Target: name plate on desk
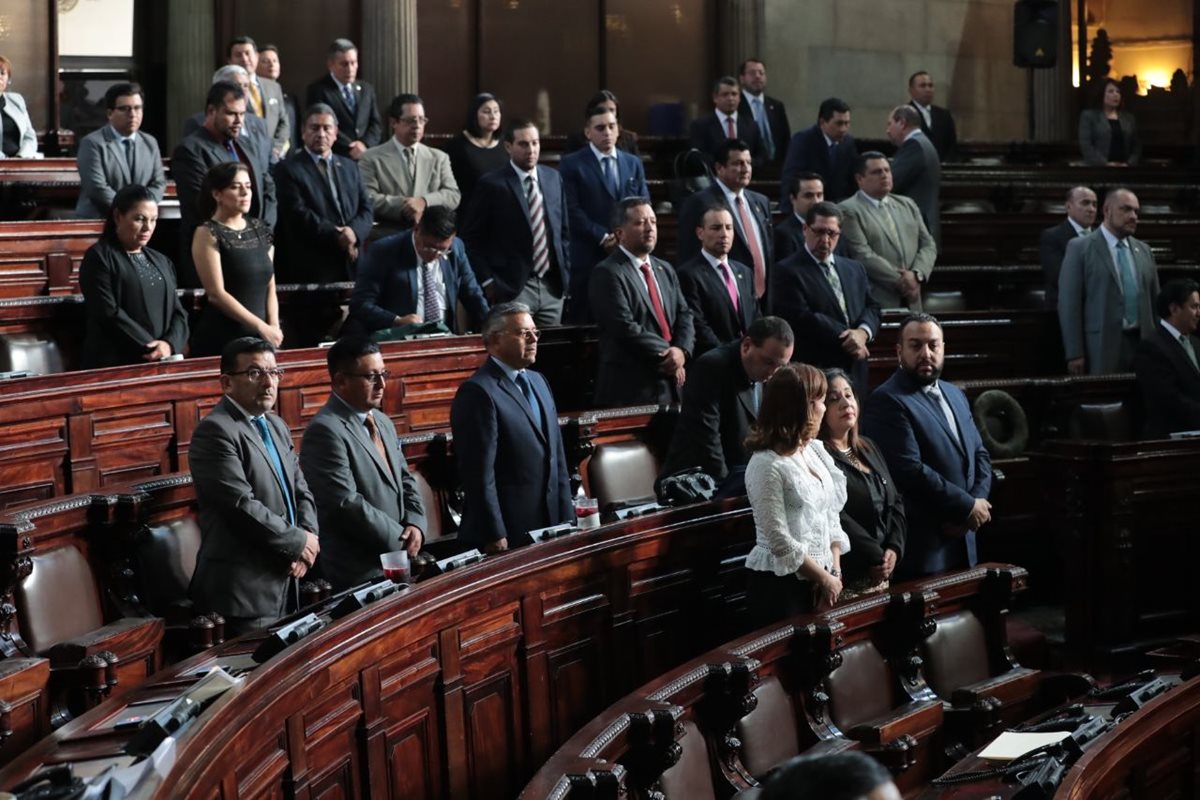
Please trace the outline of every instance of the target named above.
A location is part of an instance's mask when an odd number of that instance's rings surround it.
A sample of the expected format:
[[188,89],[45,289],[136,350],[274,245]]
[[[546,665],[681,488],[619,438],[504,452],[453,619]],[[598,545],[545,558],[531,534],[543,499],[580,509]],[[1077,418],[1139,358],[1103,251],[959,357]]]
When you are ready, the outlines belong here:
[[622,521],[631,518],[645,515],[664,508],[665,507],[656,502],[649,502],[643,504],[617,509],[613,512],[614,518],[618,521]]
[[443,573],[458,569],[483,560],[484,554],[476,548],[472,549],[448,558],[440,560],[436,562],[438,567]]
[[532,530],[527,533],[535,543],[549,541],[574,532],[578,531],[577,526],[567,523]]

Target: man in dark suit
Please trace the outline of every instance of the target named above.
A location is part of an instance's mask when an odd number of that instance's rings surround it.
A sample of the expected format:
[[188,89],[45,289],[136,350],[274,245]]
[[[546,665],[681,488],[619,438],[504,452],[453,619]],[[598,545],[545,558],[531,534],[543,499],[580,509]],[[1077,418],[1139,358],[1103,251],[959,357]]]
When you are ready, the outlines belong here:
[[794,135],[789,145],[781,177],[781,202],[786,202],[794,176],[802,172],[814,172],[822,175],[827,199],[837,203],[857,190],[853,175],[858,152],[854,138],[850,133],[850,107],[839,98],[830,97],[820,104],[817,124]]
[[763,146],[764,162],[781,163],[785,157],[791,137],[791,130],[784,104],[780,100],[765,95],[766,81],[765,63],[755,57],[742,62],[739,73],[742,95],[738,111],[740,116],[752,118],[758,127]]
[[[424,213],[414,229],[377,240],[370,247],[359,270],[350,304],[349,330],[370,332],[405,325],[440,322],[453,332],[462,329],[479,329],[489,309],[489,304],[477,283],[465,247],[455,237],[455,212],[443,206],[431,206]],[[465,307],[470,318],[469,326],[457,319],[457,306],[460,302]]]
[[277,214],[275,186],[269,167],[267,150],[259,146],[257,137],[241,137],[246,113],[246,101],[244,91],[235,83],[220,81],[211,85],[206,101],[205,121],[203,127],[184,139],[174,150],[171,161],[171,170],[180,204],[180,255],[178,264],[180,286],[195,287],[199,285],[191,255],[193,234],[199,223],[198,199],[204,177],[210,167],[225,161],[239,161],[246,166],[251,178],[253,192],[249,215],[263,220],[269,228],[274,228]]
[[1067,246],[1071,240],[1090,234],[1097,215],[1097,196],[1089,187],[1077,186],[1069,190],[1065,204],[1066,218],[1061,223],[1041,231],[1039,242],[1040,261],[1045,278],[1045,291],[1046,307],[1057,310],[1059,277]]
[[331,149],[337,134],[336,116],[328,105],[317,104],[306,111],[302,133],[304,146],[277,167],[276,178],[280,209],[276,238],[276,275],[285,282],[322,283],[348,280],[354,273],[360,247],[370,234],[373,220],[372,208],[355,164],[347,158],[333,154]]
[[476,185],[462,227],[462,235],[479,283],[492,303],[514,301],[528,305],[539,327],[553,326],[561,322],[565,292],[570,285],[571,265],[567,201],[562,179],[555,169],[539,165],[540,141],[537,127],[529,120],[517,119],[512,122],[505,135],[504,145],[510,157],[510,164],[483,176]]
[[259,54],[257,44],[250,36],[234,36],[227,49],[227,63],[241,66],[247,71],[249,79],[248,94],[248,111],[263,119],[271,145],[271,163],[275,163],[285,156],[290,146],[291,134],[291,122],[287,113],[282,87],[275,79],[258,74]]
[[730,252],[733,258],[751,268],[754,281],[754,297],[766,311],[766,293],[769,280],[768,274],[774,261],[774,235],[769,204],[766,197],[747,188],[752,178],[752,154],[747,144],[739,140],[729,140],[720,144],[714,152],[714,167],[716,179],[712,185],[688,197],[679,208],[679,227],[678,256],[681,261],[691,259],[700,253],[700,240],[685,233],[700,228],[702,214],[713,205],[724,206],[730,213],[734,221],[736,236]]
[[657,241],[657,218],[647,198],[627,198],[616,205],[613,221],[619,247],[594,269],[588,290],[599,339],[599,367],[594,394],[596,406],[621,406],[675,402],[685,379],[685,365],[694,345],[693,319],[673,268],[666,262],[650,255]]
[[1194,335],[1200,322],[1200,284],[1190,279],[1176,279],[1165,283],[1156,300],[1156,311],[1160,321],[1154,332],[1139,343],[1134,365],[1144,402],[1145,438],[1163,438],[1172,432],[1200,430],[1200,365],[1197,354],[1200,350],[1200,341]]
[[109,124],[83,137],[79,145],[77,166],[80,176],[80,192],[75,216],[85,219],[107,219],[115,193],[126,185],[137,184],[147,187],[156,202],[161,202],[166,186],[166,180],[158,143],[154,137],[140,130],[144,114],[144,92],[137,83],[115,83],[104,93]]
[[915,73],[909,78],[908,89],[911,98],[910,105],[920,114],[920,127],[933,144],[941,161],[955,158],[957,145],[957,135],[954,119],[947,109],[933,104],[934,96],[934,81],[927,71],[922,70]]
[[414,557],[423,545],[426,519],[419,491],[409,470],[391,419],[381,410],[389,374],[377,344],[363,337],[342,338],[328,350],[327,361],[332,390],[329,399],[308,425],[303,436],[300,463],[314,497],[323,534],[320,573],[337,591],[358,585],[382,574],[379,554],[404,550]]
[[[677,272],[681,288],[692,312],[695,335],[694,353],[696,357],[724,343],[741,339],[759,314],[754,296],[752,270],[729,257],[735,234],[732,216],[724,206],[712,205],[705,211],[695,232],[702,245],[700,254],[680,264]],[[681,229],[681,236],[690,233]]]
[[772,275],[772,303],[777,314],[788,321],[797,334],[796,360],[823,368],[841,367],[851,376],[856,394],[865,398],[868,392],[868,344],[880,328],[881,320],[880,306],[871,294],[865,269],[861,263],[847,257],[834,257],[834,245],[839,239],[843,215],[835,204],[823,202],[810,208],[805,230],[805,248],[778,264]]
[[726,343],[695,360],[689,368],[688,380],[684,387],[680,416],[676,424],[662,471],[664,476],[697,466],[719,482],[726,482],[720,493],[726,496],[744,493],[744,468],[749,459],[743,443],[757,415],[762,384],[791,359],[794,342],[793,331],[784,319],[769,316],[757,319],[741,339]]
[[233,340],[222,352],[220,381],[224,397],[195,428],[189,450],[189,463],[197,500],[202,539],[189,592],[198,613],[218,612],[225,618],[227,637],[264,627],[298,606],[298,582],[313,566],[319,552],[317,511],[294,451],[287,424],[270,412],[276,402],[281,371],[276,366],[274,346],[260,339],[245,337]]
[[893,193],[911,198],[917,206],[929,232],[936,243],[940,243],[940,182],[941,170],[937,150],[919,127],[919,114],[911,106],[905,105],[894,108],[886,124],[886,134],[897,149],[892,161]]
[[944,357],[941,323],[926,313],[913,313],[901,323],[897,348],[899,369],[867,399],[862,419],[863,430],[882,450],[894,480],[904,495],[908,524],[905,556],[893,576],[900,581],[973,566],[977,563],[976,531],[991,519],[991,505],[987,500],[993,479],[990,458],[972,418],[966,395],[951,383],[939,380]]
[[616,239],[609,228],[613,205],[621,198],[635,196],[650,197],[641,159],[616,147],[620,129],[615,113],[605,107],[597,106],[588,110],[585,120],[584,134],[589,146],[563,156],[558,169],[565,189],[570,226],[571,252],[571,307],[567,313],[575,324],[585,324],[591,321],[587,300],[587,289],[592,267],[607,256],[616,246]]
[[370,84],[357,80],[358,56],[356,45],[348,39],[338,38],[331,43],[327,57],[328,73],[309,85],[306,92],[306,105],[323,103],[334,109],[338,119],[338,137],[333,147],[334,152],[357,161],[367,149],[380,143],[383,129],[375,92]]
[[738,110],[741,100],[740,88],[737,80],[730,76],[723,76],[714,84],[712,98],[715,109],[712,113],[701,116],[691,122],[689,130],[689,145],[702,153],[707,159],[712,159],[719,146],[727,140],[738,140],[745,143],[755,161],[761,161],[763,152],[759,130],[753,116],[740,114]]
[[[774,226],[774,261],[778,263],[804,249],[805,245],[804,230],[805,222],[809,210],[818,203],[824,201],[824,185],[820,174],[809,172],[797,174],[789,191],[791,214],[787,214],[783,220]],[[835,256],[848,256],[849,252],[844,241],[839,238],[834,249]]]
[[511,302],[492,307],[483,328],[483,339],[489,358],[458,390],[451,406],[451,425],[457,456],[457,465],[466,501],[458,536],[461,543],[496,552],[530,543],[528,531],[552,525],[573,522],[575,518],[564,445],[557,421],[557,411],[548,382],[542,375],[529,369],[536,360],[539,333],[526,305]]

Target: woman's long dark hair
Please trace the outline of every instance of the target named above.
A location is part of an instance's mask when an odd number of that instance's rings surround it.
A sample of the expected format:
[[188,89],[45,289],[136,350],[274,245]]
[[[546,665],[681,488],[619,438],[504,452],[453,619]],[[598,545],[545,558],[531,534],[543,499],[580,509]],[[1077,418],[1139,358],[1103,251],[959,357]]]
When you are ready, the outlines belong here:
[[127,214],[134,206],[144,202],[151,202],[157,206],[157,202],[149,189],[141,184],[129,184],[116,192],[107,218],[106,218],[102,236],[114,244],[118,243],[116,232],[116,214]]
[[495,101],[500,108],[501,114],[501,127],[493,135],[499,140],[503,126],[503,107],[499,98],[490,93],[484,92],[475,96],[470,103],[464,128],[471,135],[477,137],[483,135],[478,123],[478,113],[481,107],[488,102]]
[[[870,441],[861,437],[859,433],[859,427],[857,421],[847,434],[847,442],[852,450],[856,455],[861,456],[865,453],[873,450]],[[845,380],[857,397],[852,380],[846,372],[839,368],[831,368],[824,371],[827,383],[827,391],[832,390],[833,381],[838,378]],[[829,431],[823,419],[818,437],[828,444]],[[859,410],[861,417],[861,403],[860,401]],[[827,409],[830,405],[827,398]]]
[[825,376],[820,370],[807,364],[792,363],[782,366],[764,385],[759,415],[745,441],[747,451],[772,450],[780,454],[786,454],[795,450],[807,439],[815,435],[821,420],[813,418],[813,401],[825,399],[827,391]]
[[229,187],[234,181],[238,172],[245,172],[249,177],[249,171],[246,166],[239,161],[227,161],[216,164],[209,169],[203,179],[197,204],[201,220],[210,219],[217,208],[217,202],[213,195],[214,191],[220,191]]

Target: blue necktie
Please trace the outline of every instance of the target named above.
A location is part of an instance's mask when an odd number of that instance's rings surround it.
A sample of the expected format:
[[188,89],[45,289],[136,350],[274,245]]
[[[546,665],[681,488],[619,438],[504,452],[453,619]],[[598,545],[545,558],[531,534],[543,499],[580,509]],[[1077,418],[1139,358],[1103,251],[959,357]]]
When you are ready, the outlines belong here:
[[542,417],[540,405],[524,370],[517,372],[515,380],[518,386],[522,391],[533,413],[535,420],[537,420],[539,429],[542,427]]
[[761,98],[754,98],[752,102],[752,107],[764,146],[767,159],[772,161],[775,156],[775,148],[769,124],[765,110],[764,104]]
[[225,147],[227,151],[231,156],[233,161],[239,161],[240,158],[232,139],[227,139],[225,142]]
[[614,198],[620,199],[618,180],[614,166],[615,157],[606,156],[602,158],[603,171],[606,182]]
[[1123,239],[1117,243],[1117,258],[1120,275],[1121,287],[1124,302],[1123,325],[1126,329],[1135,328],[1138,324],[1138,289],[1127,241]]
[[351,86],[348,84],[343,86],[343,97],[348,108],[352,114],[356,112],[356,98]]
[[287,507],[289,525],[295,525],[295,512],[291,491],[286,478],[279,452],[270,433],[267,422],[264,416],[251,417],[254,424],[258,430],[263,441],[273,467],[283,488]]

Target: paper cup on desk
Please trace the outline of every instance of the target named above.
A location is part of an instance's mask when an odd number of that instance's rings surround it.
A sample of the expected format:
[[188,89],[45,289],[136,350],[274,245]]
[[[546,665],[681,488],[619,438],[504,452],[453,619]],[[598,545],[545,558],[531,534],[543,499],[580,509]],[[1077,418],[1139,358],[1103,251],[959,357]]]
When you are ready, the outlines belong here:
[[411,578],[411,568],[408,553],[402,550],[380,554],[380,559],[383,570],[386,577],[396,583],[409,583]]
[[583,497],[585,498],[576,498],[574,503],[577,519],[577,526],[581,529],[586,529],[599,527],[600,523],[600,517],[597,499]]

